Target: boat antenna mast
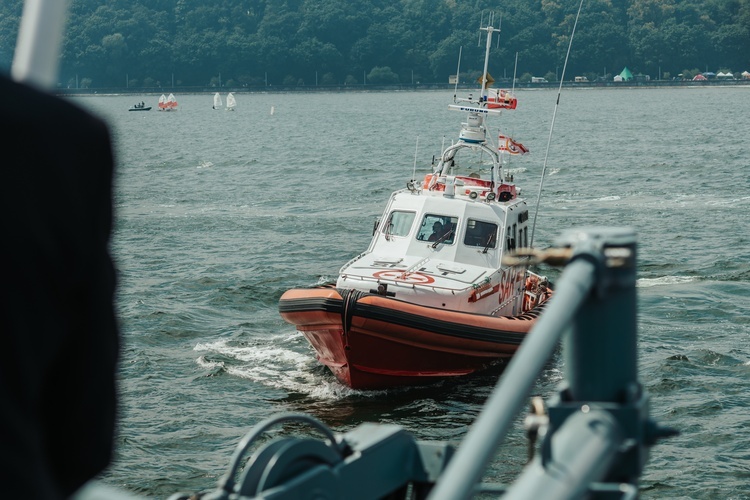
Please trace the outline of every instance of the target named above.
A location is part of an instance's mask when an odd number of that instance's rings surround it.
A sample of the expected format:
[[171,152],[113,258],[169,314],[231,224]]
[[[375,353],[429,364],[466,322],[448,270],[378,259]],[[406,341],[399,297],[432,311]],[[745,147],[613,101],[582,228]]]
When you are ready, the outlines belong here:
[[562,86],[573,41],[574,36],[584,0],[581,0],[579,6],[572,30],[560,80],[559,85],[557,98],[550,127],[548,140],[539,187],[529,243],[529,247],[533,246],[536,222],[538,217],[540,200],[545,176],[549,153],[552,136],[556,115],[560,100]]
[[494,31],[500,31],[500,25],[497,29],[493,27],[494,19],[494,12],[490,12],[488,15],[488,22],[486,27],[480,27],[480,31],[487,31],[485,58],[482,77],[481,100],[486,102],[487,94],[487,88],[489,83],[488,72],[489,55],[492,43],[492,35]]
[[481,106],[487,101],[487,91],[488,87],[494,80],[490,79],[488,71],[489,59],[489,55],[492,43],[492,37],[494,32],[500,32],[500,27],[497,28],[493,27],[494,19],[494,13],[489,13],[488,22],[486,26],[480,25],[480,31],[486,31],[485,57],[482,77],[481,78],[481,87],[479,99],[474,99],[471,93],[468,98],[457,98],[458,77],[460,70],[460,66],[462,46],[459,51],[459,58],[457,72],[457,78],[454,90],[454,103],[457,104],[463,102]]
[[457,102],[457,89],[460,77],[460,69],[462,50],[462,46],[460,46],[459,51],[458,63],[457,64],[456,79],[454,89],[454,103]]
[[[453,164],[451,160],[457,148],[468,147],[474,149],[479,149],[490,154],[493,159],[492,181],[495,185],[502,177],[502,167],[497,154],[488,143],[485,122],[485,118],[490,115],[500,115],[500,109],[491,108],[487,106],[488,98],[488,87],[493,81],[488,74],[489,56],[492,45],[492,37],[494,32],[499,32],[499,28],[493,27],[494,14],[490,13],[486,27],[480,25],[480,31],[486,31],[486,39],[485,58],[481,82],[480,95],[475,98],[473,94],[469,94],[467,98],[457,98],[457,91],[458,80],[456,82],[456,90],[454,90],[454,103],[448,108],[467,113],[467,119],[462,125],[458,143],[444,151],[443,155],[435,169],[436,173],[444,175],[447,167]],[[459,57],[459,71],[460,69],[460,55]]]

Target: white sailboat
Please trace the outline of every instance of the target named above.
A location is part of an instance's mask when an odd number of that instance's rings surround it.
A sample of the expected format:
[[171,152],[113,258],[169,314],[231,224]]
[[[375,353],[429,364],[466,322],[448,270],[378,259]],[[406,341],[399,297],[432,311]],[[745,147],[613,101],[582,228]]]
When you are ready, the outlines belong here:
[[164,95],[162,95],[159,100],[159,109],[165,111],[177,111],[178,104],[174,94],[170,93],[166,100],[163,101]]
[[218,92],[214,94],[213,101],[213,109],[221,109],[223,105],[222,99],[219,93]]
[[226,101],[226,110],[229,111],[234,111],[236,106],[236,100],[234,94],[230,92],[227,96]]

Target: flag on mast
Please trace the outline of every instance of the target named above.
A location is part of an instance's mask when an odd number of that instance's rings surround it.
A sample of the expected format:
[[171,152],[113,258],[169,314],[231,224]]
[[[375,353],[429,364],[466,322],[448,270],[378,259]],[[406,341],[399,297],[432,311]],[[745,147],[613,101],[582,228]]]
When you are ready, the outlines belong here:
[[477,83],[482,84],[483,82],[483,78],[487,77],[486,78],[486,85],[489,86],[496,81],[494,79],[488,72],[477,78]]
[[529,149],[519,142],[517,142],[510,138],[502,134],[499,134],[498,139],[498,149],[501,153],[505,153],[513,155],[522,155],[528,153]]

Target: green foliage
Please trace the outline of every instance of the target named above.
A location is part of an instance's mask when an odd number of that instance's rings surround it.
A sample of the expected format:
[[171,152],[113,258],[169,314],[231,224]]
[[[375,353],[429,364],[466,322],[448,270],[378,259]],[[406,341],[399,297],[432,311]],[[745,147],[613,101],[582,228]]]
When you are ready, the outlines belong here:
[[395,84],[399,82],[399,78],[397,74],[393,72],[390,67],[375,67],[368,73],[367,78],[368,81],[373,84]]
[[[500,4],[487,0],[227,0],[71,0],[69,21],[61,55],[61,83],[97,88],[129,86],[156,89],[178,85],[209,88],[221,74],[222,85],[242,87],[416,83],[445,83],[459,69],[462,81],[473,81],[483,70],[484,41],[477,29],[494,10],[496,22],[502,18],[502,30],[493,51],[489,72],[500,82],[510,81],[513,74],[544,75],[551,83],[561,76],[578,3],[560,0],[506,0]],[[619,73],[626,65],[636,74],[676,75],[688,68],[739,73],[750,68],[750,0],[586,0],[576,32],[565,79],[585,74],[590,80]],[[0,67],[7,71],[12,61],[23,0],[0,1]]]

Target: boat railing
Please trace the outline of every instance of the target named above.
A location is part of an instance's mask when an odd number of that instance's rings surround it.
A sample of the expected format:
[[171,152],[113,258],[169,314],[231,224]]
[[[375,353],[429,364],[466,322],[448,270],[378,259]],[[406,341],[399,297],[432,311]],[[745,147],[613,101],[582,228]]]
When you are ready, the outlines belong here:
[[[484,272],[475,278],[475,281],[462,288],[443,286],[411,281],[408,276],[410,274],[415,274],[436,275],[432,272],[422,271],[416,271],[417,267],[412,270],[399,268],[389,268],[384,270],[392,271],[394,274],[403,276],[402,278],[396,277],[373,276],[343,272],[340,277],[353,281],[393,284],[404,288],[431,290],[436,292],[443,291],[451,295],[459,295],[473,291],[482,284],[488,282],[497,275],[502,273],[502,269],[495,270],[488,275]],[[422,263],[430,259],[427,257]],[[348,264],[341,269],[348,267]],[[354,259],[351,263],[359,259]]]
[[[382,276],[378,277],[361,275],[349,273],[343,273],[341,277],[351,281],[370,282],[374,284],[383,283],[392,284],[399,287],[413,289],[431,290],[437,292],[444,292],[449,295],[455,295],[463,293],[473,289],[473,284],[462,289],[457,289],[452,287],[436,285],[410,281],[407,274],[403,279],[396,277],[391,278]],[[390,269],[395,273],[404,274],[403,269]]]
[[[649,397],[637,379],[636,316],[636,235],[631,229],[591,228],[566,232],[557,241],[558,248],[532,254],[532,261],[564,266],[553,297],[504,371],[482,411],[457,448],[446,442],[419,442],[398,425],[363,424],[344,434],[336,434],[311,416],[286,413],[261,422],[240,442],[218,487],[194,497],[207,499],[308,498],[311,491],[321,491],[320,498],[400,498],[442,500],[466,499],[484,493],[511,499],[638,498],[638,482],[646,463],[650,447],[660,439],[677,433],[659,426],[649,417]],[[519,413],[531,401],[531,410],[525,421],[532,456],[517,479],[510,485],[481,482],[486,470]],[[565,377],[558,391],[548,398],[547,407],[540,398],[530,398],[533,385],[561,341]],[[278,438],[257,447],[255,441],[270,428],[292,422],[309,427],[324,438]],[[510,259],[509,265],[529,265],[529,255]],[[255,446],[253,458],[239,473],[247,453]],[[176,493],[169,500],[186,500],[191,494]]]
[[370,252],[366,251],[365,251],[354,257],[344,264],[340,269],[340,273],[354,263],[361,259]]

